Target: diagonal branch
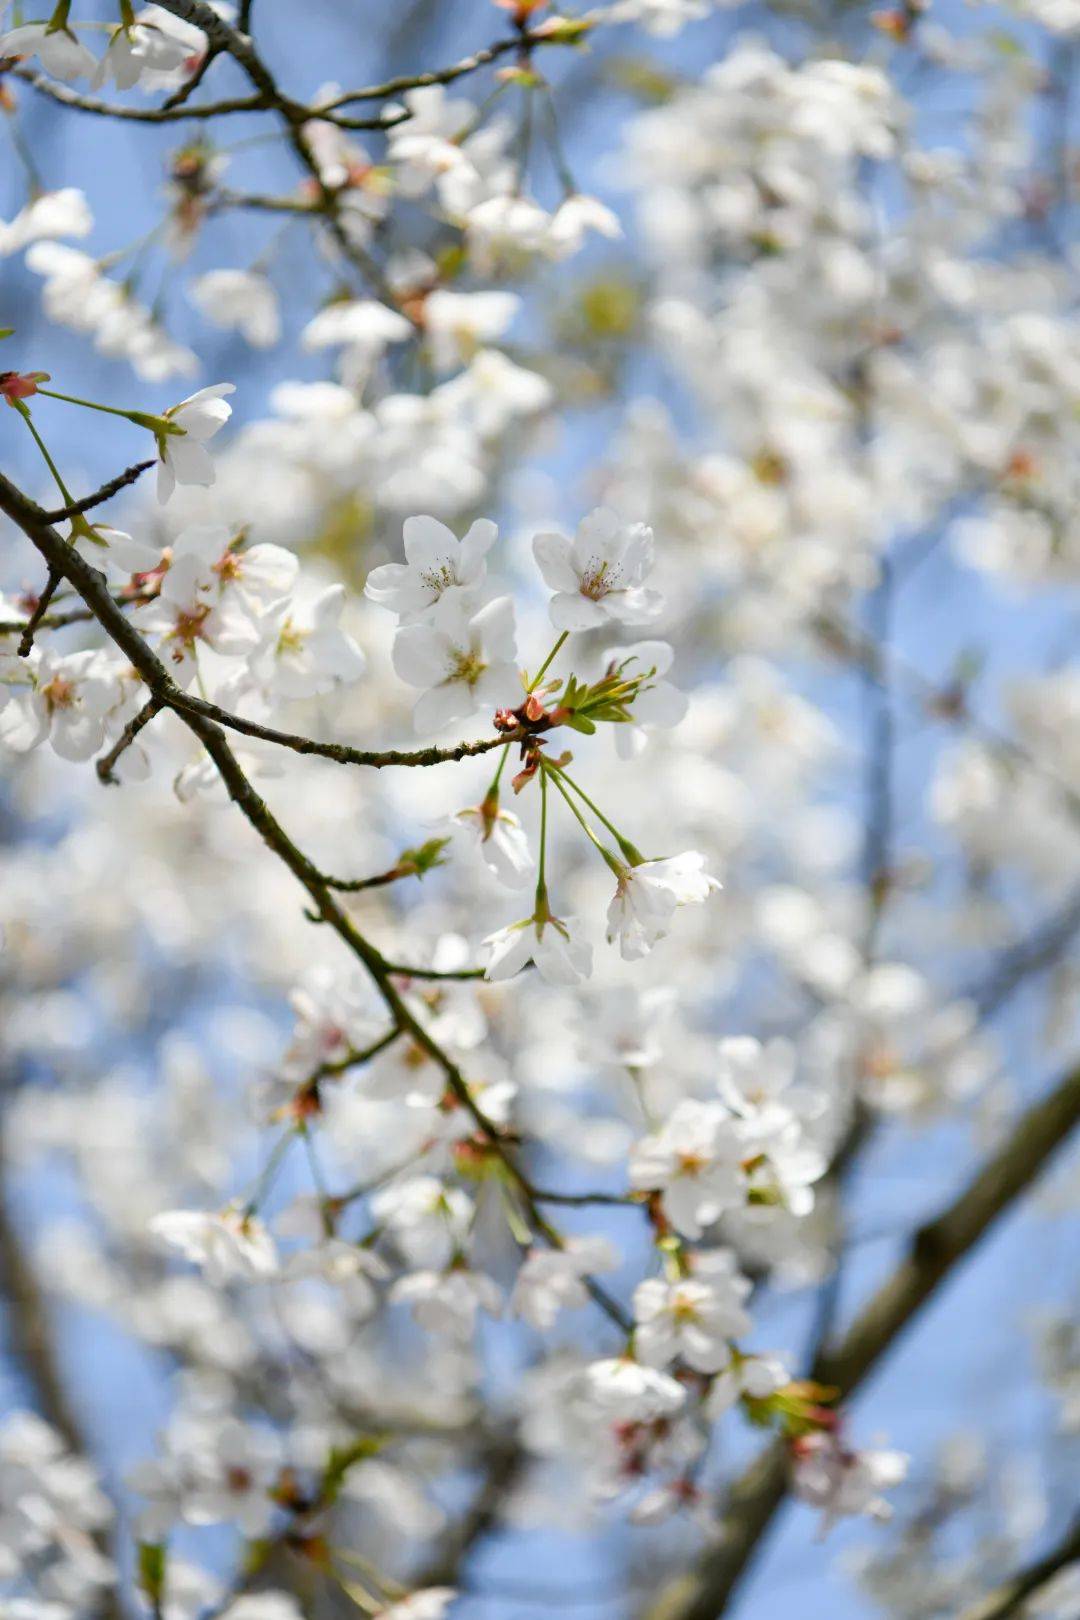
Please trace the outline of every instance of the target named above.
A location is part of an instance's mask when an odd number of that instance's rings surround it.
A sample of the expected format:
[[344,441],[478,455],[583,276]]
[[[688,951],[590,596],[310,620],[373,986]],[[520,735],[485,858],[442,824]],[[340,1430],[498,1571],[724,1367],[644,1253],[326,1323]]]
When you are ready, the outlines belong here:
[[[884,1355],[931,1296],[998,1218],[1037,1176],[1050,1156],[1080,1123],[1080,1065],[1020,1117],[1006,1143],[983,1166],[964,1191],[948,1208],[914,1234],[905,1258],[860,1313],[838,1347],[820,1352],[810,1372],[811,1378],[835,1387],[842,1398],[849,1396]],[[717,1620],[750,1564],[759,1543],[786,1496],[789,1457],[783,1441],[768,1447],[732,1487],[719,1541],[704,1552],[694,1569],[673,1579],[647,1610],[648,1620]]]
[[0,509],[18,525],[56,569],[73,584],[91,612],[130,660],[162,708],[168,706],[190,722],[194,716],[263,741],[274,743],[301,754],[319,757],[341,764],[371,766],[429,766],[481,755],[527,736],[522,730],[448,748],[370,751],[335,743],[324,743],[247,720],[180,688],[111,596],[104,576],[53,532],[48,515],[0,474]]
[[1049,1552],[1014,1575],[985,1596],[964,1610],[958,1620],[1009,1620],[1030,1596],[1037,1592],[1060,1571],[1069,1565],[1080,1561],[1080,1514],[1072,1522],[1061,1541]]
[[134,484],[145,471],[156,465],[156,459],[149,459],[132,465],[89,495],[64,507],[47,513],[45,518],[51,525],[84,513],[106,502],[123,489]]
[[[386,960],[341,907],[322,874],[286,832],[253,787],[231,749],[222,726],[209,716],[215,708],[180,692],[162,662],[110,596],[105,578],[46,523],[40,509],[0,474],[0,508],[23,530],[50,567],[68,580],[156,698],[179,714],[213,761],[230,798],[270,850],[282,861],[314,901],[315,919],[329,926],[371,977],[396,1029],[408,1035],[441,1070],[455,1102],[469,1115],[485,1145],[513,1185],[532,1230],[552,1248],[563,1248],[563,1237],[542,1213],[530,1182],[514,1156],[512,1141],[484,1111],[460,1068],[416,1016],[393,980],[404,971]],[[592,1299],[624,1335],[631,1330],[632,1321],[620,1303],[590,1276],[582,1280]]]

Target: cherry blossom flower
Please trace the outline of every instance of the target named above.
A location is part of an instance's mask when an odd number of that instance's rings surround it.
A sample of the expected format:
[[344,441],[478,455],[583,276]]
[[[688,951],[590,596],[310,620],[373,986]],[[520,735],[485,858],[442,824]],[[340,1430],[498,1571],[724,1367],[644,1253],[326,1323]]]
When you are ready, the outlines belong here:
[[280,615],[300,565],[294,554],[274,545],[257,545],[246,550],[235,546],[228,530],[219,525],[194,525],[182,532],[173,548],[156,597],[137,612],[142,627],[160,635],[167,655],[180,679],[187,681],[195,674],[197,649],[201,644],[223,654],[245,655],[254,652],[266,632],[268,621]]
[[26,57],[37,55],[45,71],[66,82],[93,75],[97,68],[97,59],[66,25],[55,27],[45,21],[17,26],[0,36],[0,57]]
[[588,977],[592,963],[591,946],[575,935],[575,919],[561,919],[551,914],[545,906],[534,916],[504,927],[484,940],[490,956],[484,977],[492,983],[510,978],[532,961],[540,974],[549,984],[573,985]]
[[289,997],[297,1021],[281,1066],[283,1075],[289,1080],[303,1080],[322,1065],[343,1060],[351,1050],[369,1046],[385,1029],[384,1009],[372,994],[369,984],[358,974],[337,972],[320,963],[308,969]]
[[589,630],[611,623],[640,624],[656,617],[662,609],[662,598],[643,584],[653,564],[653,532],[641,524],[626,525],[612,510],[599,507],[583,519],[573,540],[556,533],[541,533],[534,538],[533,551],[545,581],[556,593],[549,604],[552,624],[561,631]]
[[303,346],[310,350],[340,346],[343,350],[341,374],[344,381],[354,385],[363,382],[389,345],[403,342],[413,335],[413,326],[405,316],[374,300],[359,299],[328,305],[309,322],[302,335]]
[[442,405],[484,442],[497,441],[516,420],[532,416],[546,408],[554,398],[554,391],[550,382],[536,372],[515,363],[499,350],[480,349],[464,372],[440,386],[439,393]]
[[61,758],[73,761],[86,760],[103,746],[106,715],[119,698],[115,674],[105,655],[96,650],[60,655],[48,648],[40,654],[32,667],[33,686],[23,704],[5,706],[0,724],[5,743],[20,751],[31,749],[46,739]]
[[391,1184],[372,1198],[372,1215],[389,1230],[402,1253],[411,1264],[435,1271],[447,1267],[465,1243],[473,1213],[473,1201],[459,1188],[446,1185],[433,1176],[419,1176]]
[[509,597],[499,597],[471,614],[450,594],[424,622],[405,625],[397,632],[392,651],[393,668],[402,680],[425,689],[414,708],[414,725],[419,732],[436,730],[453,720],[466,718],[480,708],[497,709],[512,701],[520,686],[514,660],[515,643],[513,603]]
[[586,1370],[586,1391],[591,1402],[612,1422],[631,1423],[647,1422],[671,1416],[682,1408],[686,1400],[686,1388],[667,1374],[627,1357],[594,1361]]
[[283,618],[270,643],[257,655],[254,667],[260,680],[277,695],[287,699],[312,697],[358,680],[366,670],[366,658],[352,636],[341,628],[340,621],[347,597],[342,585],[330,585],[321,590],[300,589],[290,597]]
[[546,251],[552,217],[530,198],[506,193],[487,198],[470,209],[467,218],[467,233],[471,255],[479,272],[489,275],[497,265]]
[[448,1587],[430,1587],[415,1591],[381,1611],[380,1620],[442,1620],[457,1595],[456,1589]]
[[0,257],[12,254],[34,242],[68,236],[80,238],[88,235],[93,226],[93,219],[84,194],[81,190],[68,187],[36,196],[9,222],[0,222]]
[[261,1590],[256,1593],[243,1594],[232,1602],[222,1611],[221,1620],[303,1620],[303,1612],[295,1596],[290,1593],[271,1590]]
[[703,871],[705,857],[694,850],[679,855],[623,867],[617,881],[616,893],[608,909],[607,920],[609,944],[618,941],[623,959],[632,961],[645,956],[667,933],[676,910],[683,905],[703,902],[711,892],[720,888],[719,882]]
[[725,1210],[739,1207],[745,1197],[745,1175],[742,1168],[743,1146],[730,1114],[722,1105],[686,1099],[678,1103],[660,1130],[639,1142],[630,1157],[630,1181],[635,1188],[661,1192],[665,1215],[684,1237],[700,1238],[703,1227],[713,1223]]
[[651,1366],[665,1367],[678,1358],[698,1372],[716,1373],[730,1361],[730,1340],[748,1332],[752,1322],[742,1305],[751,1290],[750,1281],[738,1272],[735,1257],[730,1251],[720,1251],[726,1262],[726,1272],[714,1264],[707,1278],[694,1275],[671,1283],[659,1278],[644,1279],[634,1292],[634,1311],[636,1323],[634,1344],[637,1357]]
[[492,1316],[500,1315],[503,1299],[494,1280],[485,1273],[455,1267],[443,1272],[428,1270],[412,1273],[399,1279],[391,1288],[390,1297],[396,1302],[408,1303],[417,1322],[429,1331],[446,1335],[452,1339],[467,1343],[474,1331],[478,1312],[482,1310]]
[[137,86],[149,75],[169,75],[181,68],[190,56],[190,47],[175,33],[150,22],[137,22],[130,26],[121,25],[114,30],[105,53],[97,65],[91,80],[91,89],[98,90],[111,79],[119,91],[127,91]]
[[649,33],[664,38],[671,37],[680,32],[687,22],[698,20],[708,15],[711,0],[617,0],[612,12],[615,20],[629,22],[640,22]]
[[907,1474],[908,1459],[903,1453],[885,1450],[850,1450],[836,1432],[811,1434],[796,1443],[793,1476],[794,1490],[803,1500],[823,1510],[822,1535],[842,1517],[864,1515],[881,1520],[891,1517],[892,1507],[881,1493],[900,1483]]
[[443,373],[473,359],[480,347],[505,334],[520,306],[518,295],[497,291],[462,294],[439,288],[426,297],[423,308],[423,324],[435,369]]
[[790,1376],[782,1361],[772,1356],[734,1354],[728,1364],[712,1380],[706,1405],[707,1414],[714,1420],[721,1418],[744,1394],[755,1400],[766,1399],[790,1382]]
[[387,563],[369,573],[364,592],[370,599],[404,616],[421,615],[445,598],[455,600],[461,608],[474,608],[486,575],[486,558],[499,533],[495,523],[478,518],[460,541],[447,526],[429,515],[406,518],[403,527],[403,541],[407,564]]
[[224,268],[203,273],[189,288],[189,296],[205,318],[217,326],[238,330],[248,343],[257,348],[271,347],[278,342],[282,330],[277,296],[267,276],[252,271]]
[[460,138],[472,126],[476,110],[473,103],[465,98],[450,96],[443,85],[417,87],[406,92],[402,99],[409,118],[389,130],[388,155],[395,167],[397,183],[406,195],[419,196],[435,181],[449,172],[470,166]]
[[208,486],[214,482],[215,469],[204,443],[217,433],[231,415],[231,406],[226,403],[225,396],[235,392],[235,384],[223,383],[204,388],[162,413],[166,420],[182,430],[181,434],[164,433],[158,440],[160,461],[157,488],[158,500],[163,504],[169,500],[177,484]]
[[220,1286],[236,1278],[249,1279],[271,1275],[278,1270],[277,1253],[272,1239],[261,1221],[256,1217],[231,1207],[218,1212],[175,1210],[162,1212],[150,1220],[148,1229],[166,1243],[179,1249],[185,1257],[202,1267],[210,1283]]
[[480,804],[456,811],[451,818],[451,826],[465,830],[475,844],[485,864],[495,877],[508,888],[519,889],[527,886],[535,872],[535,864],[522,824],[517,816],[499,806],[497,800],[487,799]]
[[551,251],[558,258],[567,257],[579,251],[583,244],[587,232],[592,231],[608,239],[615,239],[623,236],[622,227],[616,215],[596,198],[576,193],[567,197],[559,206],[550,221],[548,236]]
[[612,1270],[618,1263],[618,1255],[609,1241],[601,1237],[569,1238],[562,1249],[534,1249],[527,1254],[519,1270],[510,1302],[511,1310],[540,1331],[550,1331],[562,1311],[583,1308],[588,1302],[589,1296],[583,1281],[584,1276]]

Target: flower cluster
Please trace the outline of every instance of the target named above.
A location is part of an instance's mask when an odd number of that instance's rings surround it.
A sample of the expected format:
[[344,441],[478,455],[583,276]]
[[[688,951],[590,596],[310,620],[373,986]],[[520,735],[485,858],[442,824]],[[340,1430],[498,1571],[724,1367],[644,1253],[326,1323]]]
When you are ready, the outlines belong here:
[[[1074,657],[1080,496],[1080,328],[1075,301],[1074,0],[1000,0],[964,20],[914,4],[824,18],[768,0],[750,35],[719,0],[614,0],[565,15],[543,0],[413,10],[405,48],[375,7],[361,44],[332,17],[222,0],[55,0],[40,18],[15,7],[0,34],[0,109],[12,136],[0,257],[44,317],[3,328],[0,610],[0,1043],[6,1351],[30,1405],[0,1425],[0,1607],[15,1620],[70,1620],[139,1601],[161,1620],[297,1620],[345,1602],[385,1620],[443,1620],[467,1566],[484,1602],[489,1536],[570,1532],[605,1573],[627,1540],[614,1519],[652,1528],[625,1558],[666,1617],[721,1611],[786,1491],[818,1520],[896,1518],[853,1563],[867,1593],[896,1620],[960,1615],[1017,1570],[1050,1571],[1030,1490],[1004,1462],[1040,1381],[1050,1414],[1037,1463],[1052,1488],[1078,1408],[1075,1316],[1050,1265],[971,1266],[971,1293],[925,1314],[904,1376],[970,1404],[983,1462],[954,1444],[932,1474],[874,1439],[878,1413],[914,1449],[908,1417],[867,1376],[1077,1120],[1075,1073],[1037,1101],[1039,1073],[1069,1070],[1076,1039],[1080,689]],[[63,1342],[87,1312],[124,1351],[122,1390]],[[1035,1373],[1001,1342],[1010,1313],[1039,1325]],[[1026,1603],[1063,1620],[1075,1595],[1068,1566]],[[1068,1168],[1039,1198],[1039,1221],[1076,1213]],[[583,1596],[554,1572],[541,1601],[559,1612]],[[43,139],[37,104],[81,142]],[[1012,1229],[1021,1259],[1040,1238],[1030,1216]],[[536,1600],[525,1555],[508,1602]]]

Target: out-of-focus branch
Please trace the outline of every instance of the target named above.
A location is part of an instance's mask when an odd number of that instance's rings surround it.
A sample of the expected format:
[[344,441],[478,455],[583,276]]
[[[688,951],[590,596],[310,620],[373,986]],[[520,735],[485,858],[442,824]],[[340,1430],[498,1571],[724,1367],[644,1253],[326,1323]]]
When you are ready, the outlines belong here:
[[[41,1414],[63,1439],[69,1450],[81,1457],[89,1456],[85,1436],[68,1396],[56,1355],[54,1334],[45,1299],[11,1215],[0,1174],[0,1286],[2,1284],[9,1350],[34,1393]],[[115,1587],[101,1595],[94,1611],[99,1620],[122,1620],[122,1610]],[[111,1552],[103,1535],[95,1538],[99,1549],[108,1557]]]
[[1049,1582],[1052,1577],[1069,1565],[1080,1560],[1080,1515],[1076,1515],[1061,1541],[1051,1551],[1038,1560],[1030,1564],[963,1611],[958,1620],[1008,1620],[1020,1610],[1025,1601]]
[[940,688],[918,670],[893,653],[887,656],[873,641],[837,617],[821,615],[815,622],[814,627],[824,646],[838,656],[852,663],[872,680],[883,683],[891,680],[890,672],[915,695],[928,713],[950,724],[967,728],[984,739],[987,744],[1016,763],[1043,777],[1062,796],[1063,804],[1073,819],[1080,821],[1080,793],[1047,762],[1032,754],[1026,747],[982,717],[973,714],[961,691]]
[[[836,1388],[841,1398],[849,1397],[925,1304],[997,1218],[1037,1176],[1050,1156],[1080,1122],[1080,1065],[1020,1117],[1006,1143],[983,1166],[964,1191],[949,1207],[913,1235],[905,1258],[860,1313],[843,1339],[834,1349],[823,1348],[810,1371],[811,1378]],[[788,1455],[783,1441],[768,1447],[730,1490],[720,1539],[704,1553],[694,1569],[673,1579],[647,1609],[648,1620],[718,1620],[787,1493]]]
[[482,1481],[473,1501],[465,1513],[451,1524],[417,1583],[419,1587],[459,1585],[461,1568],[469,1554],[498,1524],[500,1512],[510,1491],[519,1479],[526,1465],[526,1454],[515,1436],[494,1438],[481,1462]]

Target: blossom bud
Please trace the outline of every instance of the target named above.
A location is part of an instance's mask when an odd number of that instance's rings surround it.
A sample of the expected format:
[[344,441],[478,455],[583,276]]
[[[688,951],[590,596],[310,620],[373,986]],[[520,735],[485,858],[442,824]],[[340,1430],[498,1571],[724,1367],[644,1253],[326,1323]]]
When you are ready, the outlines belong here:
[[50,374],[43,372],[21,374],[17,372],[12,371],[0,373],[0,394],[11,404],[18,400],[23,400],[37,393],[39,384],[50,381]]

